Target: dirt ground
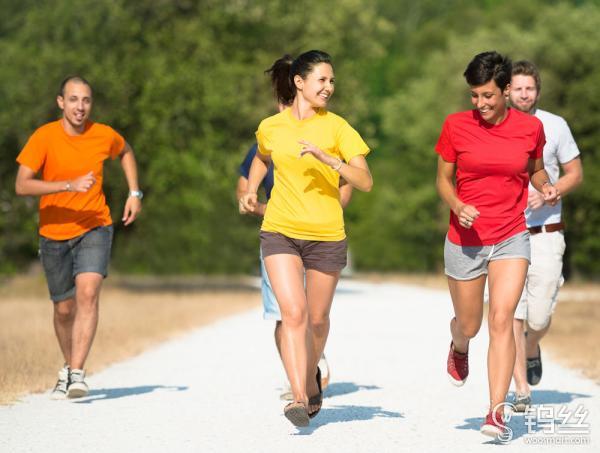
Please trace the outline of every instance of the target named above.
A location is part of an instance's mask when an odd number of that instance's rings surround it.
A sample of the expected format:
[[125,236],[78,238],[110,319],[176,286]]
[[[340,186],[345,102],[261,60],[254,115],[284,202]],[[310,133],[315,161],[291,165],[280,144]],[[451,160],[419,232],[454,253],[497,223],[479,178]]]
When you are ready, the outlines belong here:
[[[260,305],[260,293],[243,279],[234,280],[225,284],[225,280],[213,279],[137,279],[129,280],[110,278],[102,289],[100,307],[100,321],[95,341],[86,365],[88,373],[94,373],[113,363],[138,354],[152,346],[194,328],[211,323],[222,317]],[[46,391],[56,383],[56,371],[62,366],[62,357],[57,344],[52,324],[52,305],[48,298],[43,275],[33,276],[21,276],[0,284],[0,404],[12,403],[23,393]]]
[[[94,373],[113,363],[135,355],[154,345],[192,329],[240,311],[260,306],[260,292],[252,286],[250,278],[239,277],[131,278],[110,277],[103,288],[99,329],[87,365],[88,373]],[[17,276],[0,282],[0,404],[9,404],[25,393],[46,391],[54,385],[56,378],[55,372],[61,367],[62,361],[52,326],[52,306],[48,299],[43,274]],[[550,332],[542,343],[543,352],[565,365],[579,369],[590,378],[600,382],[600,350],[597,346],[600,338],[597,327],[600,323],[600,285],[586,284],[568,284],[561,290],[560,299]],[[380,275],[368,274],[354,277],[374,282],[395,282],[441,289],[447,289],[445,277],[428,275]]]

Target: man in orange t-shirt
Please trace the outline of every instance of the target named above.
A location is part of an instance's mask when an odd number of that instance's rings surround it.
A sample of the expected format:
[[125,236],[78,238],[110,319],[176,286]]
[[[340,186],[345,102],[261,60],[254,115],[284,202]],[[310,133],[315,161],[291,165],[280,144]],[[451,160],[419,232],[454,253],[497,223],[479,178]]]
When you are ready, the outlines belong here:
[[84,364],[91,347],[97,327],[99,297],[102,281],[107,276],[113,233],[112,221],[102,188],[104,160],[119,158],[129,187],[129,192],[122,219],[125,225],[131,224],[140,212],[142,193],[138,187],[137,167],[133,151],[121,136],[110,127],[89,120],[92,107],[92,88],[86,80],[76,75],[65,79],[61,85],[57,101],[63,117],[41,127],[35,131],[17,158],[19,165],[15,188],[18,196],[40,196],[39,215],[40,255],[54,307],[54,327],[65,362],[51,397],[55,399],[85,397],[89,391],[85,379]]

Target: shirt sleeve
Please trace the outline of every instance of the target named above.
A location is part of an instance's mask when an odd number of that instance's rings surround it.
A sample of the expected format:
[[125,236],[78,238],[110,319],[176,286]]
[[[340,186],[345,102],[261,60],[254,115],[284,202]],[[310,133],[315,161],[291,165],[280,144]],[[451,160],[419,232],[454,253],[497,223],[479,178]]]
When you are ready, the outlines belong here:
[[47,152],[47,147],[44,142],[41,132],[38,130],[31,136],[22,150],[15,160],[20,164],[25,166],[37,173],[43,166],[46,160]]
[[265,129],[262,122],[255,133],[257,141],[257,149],[261,154],[266,155],[270,155],[272,151],[268,137],[264,129]]
[[125,139],[117,132],[111,128],[113,135],[112,141],[110,149],[110,156],[113,160],[118,157],[123,150],[125,146]]
[[447,118],[444,122],[441,133],[435,146],[435,151],[442,157],[444,161],[454,163],[457,161],[456,151],[452,144],[451,137],[450,126]]
[[560,163],[563,164],[568,162],[574,159],[580,155],[580,152],[575,141],[567,122],[563,120],[560,130],[558,138],[557,156]]
[[450,124],[447,117],[442,127],[442,131],[435,146],[435,152],[439,154],[446,162],[456,162],[456,150],[452,144],[452,140],[450,138]]
[[366,156],[370,151],[368,146],[356,130],[352,128],[349,123],[344,120],[341,125],[338,132],[338,140],[337,147],[340,154],[345,161],[348,162],[353,158],[359,155]]
[[247,153],[242,163],[239,168],[239,174],[247,179],[249,178],[249,173],[252,163],[257,151],[257,146],[255,143],[250,149]]
[[536,133],[536,141],[534,149],[531,151],[530,156],[531,159],[539,159],[543,157],[543,152],[544,146],[546,142],[545,134],[542,122],[538,120],[539,123],[537,132]]

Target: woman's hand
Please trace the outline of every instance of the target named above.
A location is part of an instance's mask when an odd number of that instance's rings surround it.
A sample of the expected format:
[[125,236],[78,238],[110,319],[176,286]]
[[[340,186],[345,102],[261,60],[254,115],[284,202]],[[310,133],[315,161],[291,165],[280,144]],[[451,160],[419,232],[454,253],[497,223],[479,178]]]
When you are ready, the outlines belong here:
[[247,192],[239,198],[239,209],[240,213],[244,214],[249,213],[253,213],[257,207],[258,203],[257,194],[254,192]]
[[320,149],[315,145],[309,142],[301,139],[298,143],[302,144],[303,146],[300,153],[301,157],[307,154],[312,154],[316,159],[333,168],[339,166],[341,160],[329,155]]
[[461,226],[467,229],[470,229],[475,221],[480,215],[479,211],[472,205],[462,204],[457,208],[455,213]]

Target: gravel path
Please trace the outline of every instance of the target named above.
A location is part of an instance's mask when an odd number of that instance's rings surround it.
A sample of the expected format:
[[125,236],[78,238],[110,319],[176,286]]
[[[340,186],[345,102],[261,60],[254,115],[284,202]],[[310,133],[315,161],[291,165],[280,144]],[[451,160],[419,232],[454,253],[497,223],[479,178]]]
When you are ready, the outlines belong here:
[[[333,306],[331,336],[326,350],[332,369],[332,383],[326,392],[323,410],[308,428],[296,429],[281,415],[284,403],[277,399],[284,375],[272,341],[272,323],[263,321],[258,310],[237,315],[191,333],[88,378],[92,394],[83,400],[51,402],[47,394],[29,396],[14,406],[0,408],[0,452],[255,452],[440,452],[446,450],[464,453],[486,451],[600,451],[600,440],[597,429],[600,424],[600,386],[576,373],[552,362],[548,354],[544,354],[544,378],[533,394],[534,401],[541,404],[527,428],[524,415],[514,415],[509,424],[515,436],[509,444],[503,446],[478,433],[487,404],[487,384],[485,366],[487,335],[485,327],[471,344],[471,374],[465,387],[455,388],[448,382],[445,372],[451,305],[447,292],[393,284],[367,284],[345,280],[340,286]],[[583,421],[592,427],[576,428],[576,408],[589,412]],[[564,429],[582,430],[584,434],[564,433]]]

